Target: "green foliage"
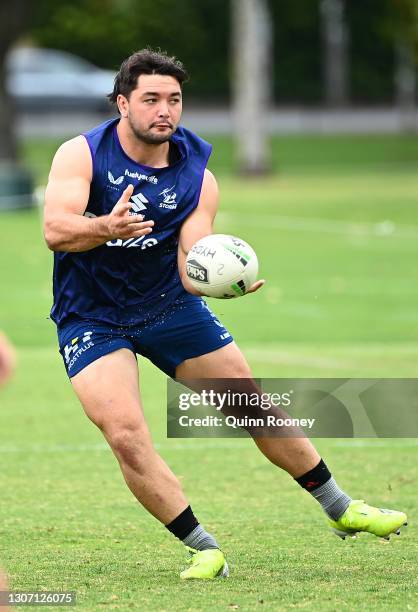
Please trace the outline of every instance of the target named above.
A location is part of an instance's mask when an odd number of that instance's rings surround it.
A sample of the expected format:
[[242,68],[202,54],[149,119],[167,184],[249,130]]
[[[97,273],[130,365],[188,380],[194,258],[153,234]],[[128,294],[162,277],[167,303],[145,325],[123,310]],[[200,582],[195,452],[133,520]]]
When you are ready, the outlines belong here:
[[274,85],[274,93],[275,99],[284,102],[294,103],[302,100],[306,103],[319,103],[322,99],[322,81],[321,64],[322,56],[320,34],[320,24],[318,2],[310,0],[288,0],[277,2],[273,0],[270,4],[272,20],[274,42],[273,59]]
[[388,18],[386,24],[386,36],[401,40],[412,48],[414,52],[416,61],[418,62],[418,0],[386,0],[388,3]]
[[[63,49],[76,53],[103,67],[117,69],[123,59],[135,50],[146,46],[159,47],[179,57],[187,67],[192,77],[187,89],[188,97],[202,102],[225,101],[229,94],[230,6],[225,0],[198,2],[193,0],[86,0],[38,0],[30,33],[34,40],[44,46]],[[365,0],[358,2],[346,1],[346,13],[349,30],[349,44],[351,95],[354,102],[389,102],[393,97],[394,42],[400,34],[413,41],[418,41],[418,0]],[[274,42],[272,61],[273,88],[275,101],[283,103],[321,103],[323,99],[321,31],[319,0],[271,0],[270,5]]]
[[186,89],[190,98],[198,96],[208,100],[226,96],[228,88],[228,64],[229,14],[222,0],[213,0],[209,3],[197,3],[193,0],[176,0],[175,6],[171,0],[73,0],[69,1],[41,0],[32,32],[34,39],[40,44],[48,47],[64,49],[80,55],[101,66],[116,70],[123,59],[136,50],[147,46],[164,49],[182,60],[192,77]]
[[393,26],[389,28],[391,36],[386,34],[390,12],[390,0],[362,0],[361,4],[347,1],[347,19],[349,28],[350,82],[351,97],[354,102],[363,103],[390,103],[393,98],[395,58],[394,47]]

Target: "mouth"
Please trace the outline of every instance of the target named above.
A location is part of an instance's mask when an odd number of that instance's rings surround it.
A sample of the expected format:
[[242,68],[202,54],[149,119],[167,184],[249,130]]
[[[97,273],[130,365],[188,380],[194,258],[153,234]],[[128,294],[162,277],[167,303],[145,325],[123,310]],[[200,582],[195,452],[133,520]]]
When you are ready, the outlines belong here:
[[151,125],[151,128],[154,127],[168,129],[166,128],[172,129],[173,126],[171,124],[167,123],[155,123]]

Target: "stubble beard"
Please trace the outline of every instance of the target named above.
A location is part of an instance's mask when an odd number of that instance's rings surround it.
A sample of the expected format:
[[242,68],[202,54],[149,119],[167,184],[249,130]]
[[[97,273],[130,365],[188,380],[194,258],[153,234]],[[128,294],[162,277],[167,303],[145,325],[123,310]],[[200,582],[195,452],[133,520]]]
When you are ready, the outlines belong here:
[[133,123],[131,118],[128,114],[128,120],[130,128],[137,139],[142,142],[148,145],[159,145],[169,141],[177,126],[173,126],[168,134],[153,134],[150,127],[148,130],[142,130],[137,126]]

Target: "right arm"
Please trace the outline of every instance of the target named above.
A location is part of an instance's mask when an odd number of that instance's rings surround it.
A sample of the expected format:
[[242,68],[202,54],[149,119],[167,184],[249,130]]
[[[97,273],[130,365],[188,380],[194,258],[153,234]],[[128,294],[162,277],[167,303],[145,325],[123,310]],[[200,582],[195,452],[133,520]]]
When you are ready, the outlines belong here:
[[142,216],[130,216],[129,211],[131,207],[129,200],[134,188],[130,184],[125,190],[110,214],[92,218],[83,216],[88,203],[92,175],[92,162],[89,147],[84,137],[80,136],[61,145],[53,160],[45,196],[44,229],[45,240],[49,248],[54,251],[78,252],[92,249],[111,240],[119,238],[127,239],[151,233],[153,221],[142,222]]

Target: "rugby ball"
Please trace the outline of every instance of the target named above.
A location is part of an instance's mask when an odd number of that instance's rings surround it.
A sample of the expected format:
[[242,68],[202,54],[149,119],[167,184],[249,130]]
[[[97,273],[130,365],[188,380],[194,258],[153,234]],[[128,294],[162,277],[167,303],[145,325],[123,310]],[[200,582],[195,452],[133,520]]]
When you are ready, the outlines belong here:
[[213,234],[203,238],[194,244],[188,254],[186,262],[186,270],[188,278],[193,287],[208,297],[222,298],[234,298],[244,295],[257,279],[258,271],[258,262],[256,254],[249,244],[237,237],[223,234]]

